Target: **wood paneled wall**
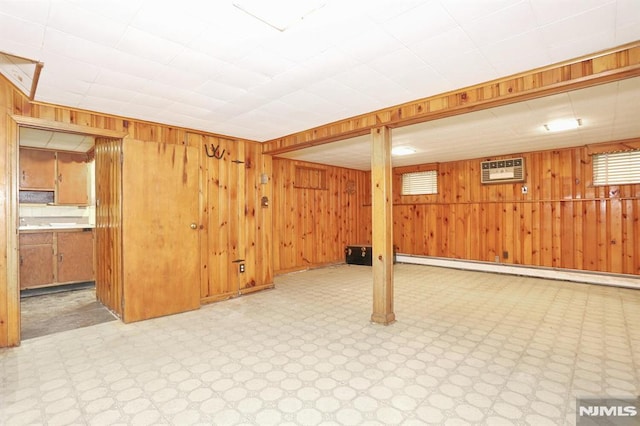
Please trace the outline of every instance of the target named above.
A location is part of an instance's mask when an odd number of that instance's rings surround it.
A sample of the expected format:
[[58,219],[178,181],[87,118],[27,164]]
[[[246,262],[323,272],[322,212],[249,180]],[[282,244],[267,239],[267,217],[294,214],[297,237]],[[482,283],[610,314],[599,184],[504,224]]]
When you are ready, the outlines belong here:
[[[282,272],[344,261],[344,249],[346,245],[360,243],[360,227],[370,224],[370,217],[364,220],[360,215],[363,195],[369,182],[365,180],[366,172],[284,159],[273,158],[274,188],[273,198],[274,214],[273,222],[274,272]],[[296,177],[302,180],[296,183]]]
[[96,243],[95,252],[100,254],[99,259],[96,263],[96,296],[102,303],[122,318],[122,280],[123,276],[122,257],[122,186],[121,139],[96,138],[94,153],[96,165],[96,197],[99,201],[96,206],[96,221],[98,225],[96,229]]
[[[494,262],[497,258],[504,263],[640,275],[640,185],[593,186],[591,152],[619,147],[603,144],[601,149],[595,146],[527,153],[514,153],[513,155],[394,169],[394,243],[400,253]],[[480,183],[480,161],[524,156],[526,169],[526,180],[522,183],[484,185]],[[401,173],[434,169],[439,173],[439,193],[435,195],[400,196]],[[365,216],[370,213],[369,200],[365,198]],[[522,185],[527,185],[528,194],[522,194]],[[369,240],[370,230],[362,229],[368,234],[362,237]]]
[[[7,274],[0,276],[0,347],[18,344],[19,329],[19,301],[12,286],[17,285],[17,272],[6,268],[5,262],[17,253],[7,253],[7,248],[18,244],[6,232],[16,232],[13,198],[17,199],[10,177],[15,165],[9,164],[15,158],[11,142],[13,135],[11,115],[43,120],[64,125],[74,125],[126,134],[128,139],[165,144],[178,144],[196,146],[204,151],[204,143],[213,143],[226,151],[224,161],[209,158],[203,152],[199,166],[201,206],[200,223],[202,272],[201,277],[201,300],[207,302],[267,287],[273,284],[273,276],[271,223],[272,207],[260,208],[260,198],[265,195],[271,200],[272,183],[271,158],[263,154],[259,143],[214,134],[51,105],[32,103],[0,75],[0,103],[4,116],[0,121],[0,189],[3,193],[0,211],[0,265]],[[237,254],[243,254],[246,270],[244,275],[234,278],[240,290],[228,292],[227,281],[237,270],[238,264],[229,265],[228,260]],[[244,161],[243,177],[230,177],[231,170],[241,170],[232,160]],[[100,295],[115,305],[120,295],[106,290]],[[214,186],[237,199],[233,207],[228,204],[226,195],[220,195]],[[97,267],[112,260],[97,256]],[[262,172],[269,177],[267,184],[259,184]]]
[[[204,142],[218,148],[218,153],[225,153],[220,159],[203,156],[203,192],[208,202],[203,212],[204,231],[202,235],[202,262],[201,299],[207,302],[219,300],[272,286],[273,282],[273,271],[271,241],[271,228],[272,206],[261,207],[261,199],[266,196],[270,201],[271,185],[271,157],[262,155],[262,147],[255,143],[240,144],[217,137],[207,137]],[[240,264],[244,264],[246,272],[239,272]],[[269,180],[265,183],[261,183],[262,174]]]

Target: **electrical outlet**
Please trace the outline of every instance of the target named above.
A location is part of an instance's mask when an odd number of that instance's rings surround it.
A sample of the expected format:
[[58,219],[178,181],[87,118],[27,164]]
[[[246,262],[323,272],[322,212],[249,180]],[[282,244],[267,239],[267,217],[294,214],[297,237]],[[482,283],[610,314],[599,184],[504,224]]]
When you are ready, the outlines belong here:
[[523,185],[521,189],[522,194],[527,194],[528,192],[528,187],[525,185]]
[[507,251],[503,251],[503,257],[504,259],[508,259],[509,256],[509,252]]
[[500,258],[499,256],[495,256],[495,262],[498,263],[500,262]]
[[242,262],[239,266],[239,271],[240,273],[244,273],[245,271],[245,264],[242,264]]

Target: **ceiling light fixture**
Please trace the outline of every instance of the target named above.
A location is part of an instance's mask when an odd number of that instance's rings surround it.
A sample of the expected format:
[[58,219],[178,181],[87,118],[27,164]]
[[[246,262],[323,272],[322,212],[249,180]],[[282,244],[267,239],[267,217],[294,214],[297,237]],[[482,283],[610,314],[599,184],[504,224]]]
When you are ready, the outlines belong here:
[[395,156],[399,156],[410,155],[416,153],[416,151],[414,148],[405,146],[399,146],[397,147],[393,147],[392,150],[392,155]]
[[544,125],[545,129],[550,132],[555,132],[576,129],[582,125],[582,119],[563,119],[561,120],[555,120],[551,122]]
[[324,7],[326,2],[321,0],[273,0],[269,1],[261,0],[241,0],[233,2],[233,6],[254,18],[281,32],[284,32],[296,23],[304,19],[316,11]]

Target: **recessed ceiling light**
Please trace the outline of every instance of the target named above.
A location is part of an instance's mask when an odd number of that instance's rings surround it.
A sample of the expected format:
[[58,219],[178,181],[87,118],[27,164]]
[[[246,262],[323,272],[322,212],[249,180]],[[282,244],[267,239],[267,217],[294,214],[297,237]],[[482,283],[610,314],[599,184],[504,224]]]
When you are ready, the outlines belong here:
[[264,23],[281,32],[283,32],[299,21],[303,20],[312,13],[325,6],[326,0],[272,0],[268,1],[262,0],[237,0],[232,5],[250,16]]
[[414,148],[405,146],[400,146],[398,147],[393,147],[392,150],[392,155],[397,156],[401,156],[413,154],[417,151]]
[[545,129],[550,132],[554,132],[561,131],[576,129],[582,125],[582,119],[563,119],[561,120],[555,120],[551,122],[544,125]]

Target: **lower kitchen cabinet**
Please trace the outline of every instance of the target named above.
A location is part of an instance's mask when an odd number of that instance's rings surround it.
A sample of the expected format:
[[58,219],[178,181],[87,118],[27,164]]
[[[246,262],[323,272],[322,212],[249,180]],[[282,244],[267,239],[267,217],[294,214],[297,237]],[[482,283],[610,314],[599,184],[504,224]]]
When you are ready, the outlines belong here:
[[57,281],[61,283],[79,281],[91,281],[94,279],[93,262],[93,232],[57,232],[57,260],[58,264],[57,271]]
[[36,233],[20,234],[20,250],[19,254],[20,274],[20,288],[23,289],[33,287],[38,287],[50,284],[55,281],[55,270],[53,242],[53,232],[40,232]]
[[24,289],[36,287],[41,287],[94,280],[94,256],[93,231],[67,230],[69,231],[56,231],[21,233],[19,237],[20,247],[20,288]]

